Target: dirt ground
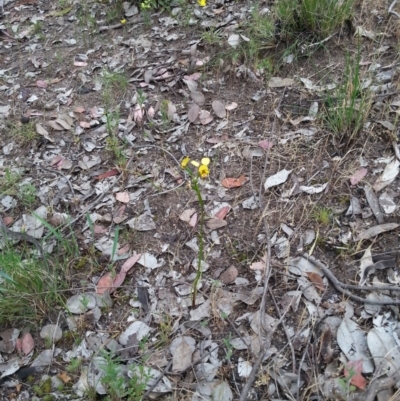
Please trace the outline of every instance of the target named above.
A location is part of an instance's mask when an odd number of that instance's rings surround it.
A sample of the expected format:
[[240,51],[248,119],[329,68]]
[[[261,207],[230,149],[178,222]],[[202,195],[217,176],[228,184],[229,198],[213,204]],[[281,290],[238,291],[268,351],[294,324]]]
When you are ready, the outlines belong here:
[[[0,21],[0,159],[2,220],[12,231],[23,231],[38,239],[61,285],[63,301],[42,308],[36,319],[11,317],[1,322],[1,393],[4,400],[102,399],[229,400],[375,400],[400,400],[396,375],[399,352],[399,279],[397,269],[399,210],[398,119],[400,100],[397,89],[399,52],[398,39],[399,20],[383,2],[357,2],[350,23],[343,24],[325,41],[314,41],[306,32],[295,44],[280,37],[251,59],[231,43],[237,39],[243,46],[253,39],[246,37],[245,23],[251,20],[251,3],[242,1],[175,5],[169,11],[154,12],[96,2],[21,0],[5,2]],[[353,100],[354,119],[363,116],[357,132],[335,131],[346,95]],[[201,163],[208,157],[209,176],[197,178],[197,165],[187,164],[194,177],[180,165],[185,156]],[[23,238],[14,248],[26,258],[35,253],[35,244]],[[353,98],[355,80],[347,82],[349,66],[359,68],[361,88]],[[47,223],[39,234],[30,219],[35,212]],[[34,345],[26,353],[17,347],[28,332]],[[198,256],[203,243],[205,264],[199,277]],[[377,349],[373,335],[394,347]],[[370,286],[392,285],[384,291],[364,290]],[[273,10],[275,3],[262,2],[258,8]],[[390,261],[376,265],[369,276],[364,270],[383,259]],[[317,263],[321,262],[334,275],[333,279]],[[73,254],[66,251],[68,244],[77,245]],[[195,306],[192,291],[198,279]],[[63,332],[56,340],[55,325]],[[40,333],[49,324],[51,334]]]

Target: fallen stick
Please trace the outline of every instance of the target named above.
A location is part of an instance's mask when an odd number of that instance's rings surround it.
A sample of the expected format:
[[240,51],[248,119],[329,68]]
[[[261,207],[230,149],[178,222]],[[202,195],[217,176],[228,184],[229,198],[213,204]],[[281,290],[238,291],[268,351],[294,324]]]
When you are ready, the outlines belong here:
[[[302,256],[310,261],[316,266],[321,269],[324,274],[327,278],[332,284],[337,291],[355,301],[360,303],[376,305],[400,305],[400,300],[384,301],[377,301],[364,298],[357,296],[353,294],[349,291],[347,289],[349,286],[339,281],[333,273],[322,263],[313,257],[306,253]],[[372,287],[351,286],[352,289],[363,291]],[[392,289],[395,290],[400,290],[399,286]],[[376,287],[377,290],[382,289],[381,287]]]

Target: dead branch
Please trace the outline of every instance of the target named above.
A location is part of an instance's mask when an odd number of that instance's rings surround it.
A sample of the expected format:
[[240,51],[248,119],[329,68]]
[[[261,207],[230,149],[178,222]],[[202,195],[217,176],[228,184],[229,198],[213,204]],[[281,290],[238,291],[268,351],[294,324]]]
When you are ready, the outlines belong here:
[[391,4],[388,10],[389,15],[390,14],[393,14],[394,15],[400,19],[400,15],[397,12],[393,11],[393,9],[397,2],[397,0],[394,0]]
[[[319,268],[321,269],[324,274],[332,284],[337,291],[355,301],[360,303],[376,305],[400,305],[400,300],[384,301],[376,301],[360,297],[353,294],[347,290],[348,286],[338,280],[334,274],[322,263],[313,257],[306,253],[302,256],[310,261]],[[372,287],[351,286],[351,288],[356,290],[363,291]],[[381,290],[383,287],[378,287],[375,289]],[[400,290],[399,286],[398,288],[394,287],[395,290]]]

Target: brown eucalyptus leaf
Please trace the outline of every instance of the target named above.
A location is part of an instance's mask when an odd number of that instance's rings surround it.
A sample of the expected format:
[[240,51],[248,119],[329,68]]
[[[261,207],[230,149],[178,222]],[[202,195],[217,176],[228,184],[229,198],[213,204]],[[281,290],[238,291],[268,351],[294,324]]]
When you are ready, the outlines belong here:
[[226,116],[226,111],[225,106],[223,102],[219,100],[215,100],[212,102],[212,106],[213,110],[218,117],[221,118],[225,118]]
[[49,126],[53,129],[59,131],[64,131],[65,129],[64,127],[57,122],[52,120],[50,121],[48,121],[47,124]]
[[199,113],[199,118],[200,122],[202,125],[206,125],[210,123],[213,119],[211,113],[205,110],[201,110],[200,115]]
[[151,70],[147,70],[144,74],[144,81],[148,84],[149,84],[151,79],[153,76],[153,71]]
[[201,110],[199,106],[197,104],[193,104],[190,108],[188,112],[188,120],[192,123],[194,123],[197,119]]
[[200,106],[204,105],[205,101],[205,97],[201,92],[197,91],[192,91],[190,95],[193,101]]
[[38,123],[36,125],[36,132],[40,135],[47,139],[48,141],[53,142],[55,141],[53,139],[49,137],[49,133],[48,132],[43,126]]
[[71,128],[71,125],[65,120],[61,118],[57,118],[55,121],[55,123],[56,123],[63,127],[63,129],[68,130],[72,129]]

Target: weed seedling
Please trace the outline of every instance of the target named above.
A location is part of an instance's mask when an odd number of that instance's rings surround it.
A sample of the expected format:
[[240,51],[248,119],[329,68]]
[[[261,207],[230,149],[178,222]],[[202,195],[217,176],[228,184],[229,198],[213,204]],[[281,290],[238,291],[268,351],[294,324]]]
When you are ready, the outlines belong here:
[[329,225],[332,221],[332,213],[331,209],[324,207],[315,207],[314,211],[312,213],[312,217],[315,221],[316,223],[320,225],[325,226]]
[[232,356],[234,347],[231,341],[232,340],[231,335],[230,333],[229,336],[226,338],[222,339],[222,341],[226,349],[226,351],[225,349],[226,354],[225,358],[227,362],[230,362],[230,360]]
[[30,183],[26,183],[21,186],[20,189],[18,196],[21,201],[21,203],[29,209],[31,209],[34,204],[36,200],[37,189],[34,185]]

